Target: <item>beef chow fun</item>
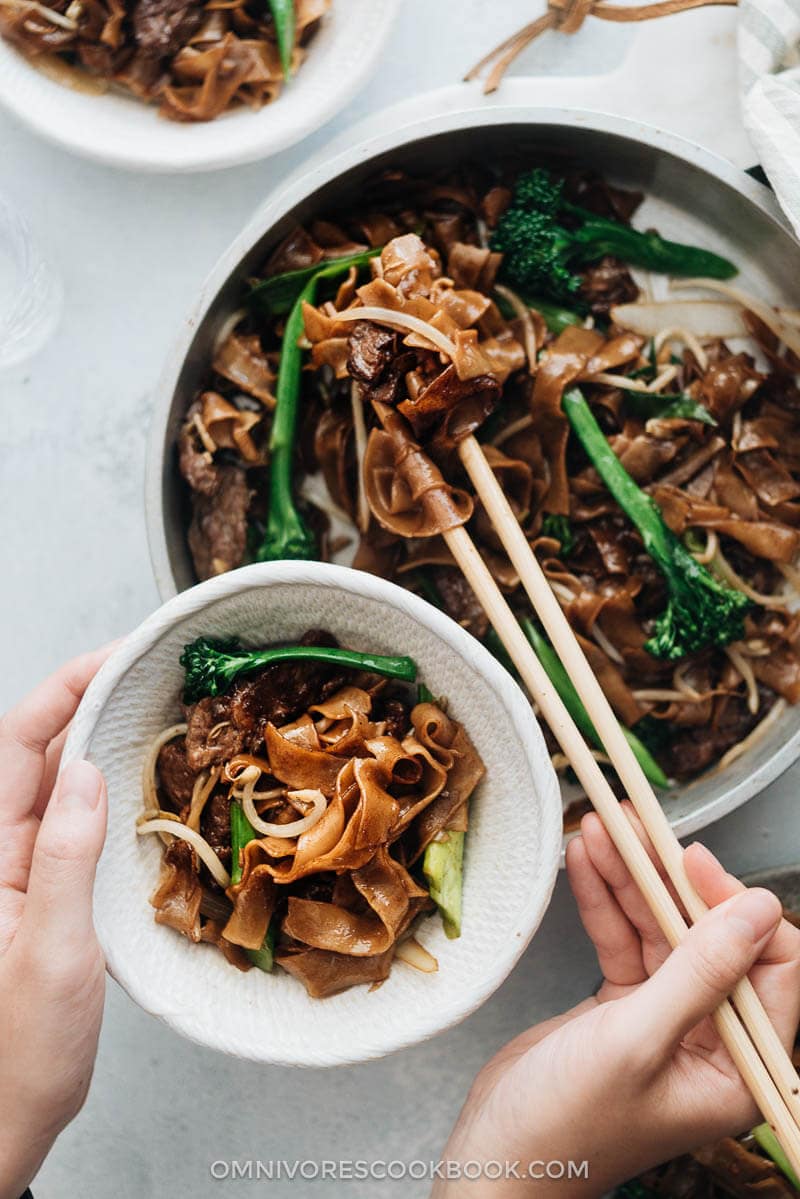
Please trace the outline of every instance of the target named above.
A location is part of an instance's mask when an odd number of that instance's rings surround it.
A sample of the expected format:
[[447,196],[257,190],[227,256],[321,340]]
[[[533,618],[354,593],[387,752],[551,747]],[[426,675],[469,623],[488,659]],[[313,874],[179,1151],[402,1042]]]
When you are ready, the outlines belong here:
[[158,107],[160,115],[178,122],[209,121],[242,104],[256,110],[275,100],[300,66],[332,0],[160,0],[21,0],[0,0],[0,34],[35,64],[58,81],[79,90],[102,92],[111,86]]
[[303,983],[311,997],[326,997],[359,984],[378,985],[387,978],[396,959],[427,973],[438,969],[436,960],[413,936],[418,919],[438,911],[450,938],[461,934],[461,897],[469,801],[485,769],[464,727],[421,685],[412,690],[417,668],[412,659],[351,651],[325,631],[309,630],[296,645],[249,650],[235,642],[201,638],[186,647],[180,660],[185,670],[182,721],[163,730],[149,748],[143,770],[144,810],[137,823],[138,834],[158,836],[163,844],[160,879],[151,900],[156,920],[195,942],[216,946],[240,970],[282,968]]
[[[178,458],[191,509],[187,538],[197,574],[202,579],[255,559],[334,558],[416,590],[493,648],[487,618],[440,535],[464,523],[574,718],[603,760],[597,734],[531,610],[520,582],[458,458],[462,438],[477,436],[648,778],[658,788],[727,766],[758,740],[800,695],[797,597],[800,542],[800,313],[771,308],[732,281],[737,266],[709,249],[676,243],[635,224],[643,196],[618,189],[591,172],[525,163],[512,168],[467,166],[429,177],[389,170],[363,185],[357,203],[318,216],[290,232],[243,294],[241,306],[222,327],[203,385],[192,400],[178,438]],[[568,765],[553,743],[553,761],[562,772]]]

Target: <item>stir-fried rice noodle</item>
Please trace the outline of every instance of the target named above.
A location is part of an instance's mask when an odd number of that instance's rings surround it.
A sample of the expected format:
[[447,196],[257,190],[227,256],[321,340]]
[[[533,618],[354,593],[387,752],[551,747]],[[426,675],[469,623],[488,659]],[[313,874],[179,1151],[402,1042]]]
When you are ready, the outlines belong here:
[[298,71],[330,5],[332,0],[294,0],[294,40],[280,52],[278,30],[268,5],[245,0],[174,0],[167,6],[160,0],[108,0],[100,5],[93,0],[55,0],[48,6],[36,0],[0,0],[0,34],[49,76],[79,91],[100,92],[111,86],[158,107],[160,116],[177,121],[208,121],[242,104],[256,110],[278,98],[290,75]]
[[[682,781],[708,772],[774,727],[768,716],[800,698],[800,387],[800,331],[794,310],[774,308],[737,285],[706,279],[668,279],[669,300],[654,299],[664,281],[648,274],[645,294],[625,264],[608,257],[579,271],[576,322],[549,333],[543,315],[505,274],[503,256],[491,248],[494,231],[512,196],[514,169],[466,166],[424,178],[393,170],[363,184],[358,201],[291,231],[263,269],[266,278],[368,249],[380,249],[361,269],[322,283],[316,304],[304,304],[301,431],[294,486],[323,559],[340,549],[342,562],[392,579],[428,598],[481,640],[488,634],[487,617],[453,561],[440,534],[464,524],[517,615],[531,617],[530,602],[458,460],[458,441],[475,433],[618,717],[649,749],[668,778]],[[193,512],[188,538],[200,577],[241,564],[264,532],[270,415],[253,379],[242,389],[212,365],[179,437],[180,461]],[[561,399],[570,387],[579,386],[615,455],[699,565],[752,603],[730,645],[704,646],[677,662],[658,658],[647,648],[670,597],[664,575],[645,548],[640,534],[606,489],[565,417]],[[259,459],[250,463],[234,449],[210,455],[192,420],[209,389],[243,408],[257,407],[264,419],[251,431]],[[217,351],[215,362],[243,339],[275,374],[286,315],[267,316],[245,303],[246,314]],[[564,184],[570,200],[603,216],[629,221],[638,201],[587,172],[569,170]],[[732,342],[702,333],[704,324],[738,331]],[[616,310],[631,328],[613,324]]]
[[[485,769],[464,728],[436,702],[416,702],[401,685],[328,662],[307,661],[276,663],[243,677],[222,694],[186,705],[184,723],[167,728],[149,746],[144,769],[145,806],[136,832],[162,838],[162,874],[151,900],[157,920],[195,941],[210,942],[242,970],[257,962],[268,933],[276,962],[302,982],[312,996],[322,997],[361,983],[377,985],[387,977],[394,958],[425,973],[438,969],[436,961],[413,936],[419,918],[435,909],[422,867],[428,845],[469,829],[468,804]],[[300,644],[336,646],[330,634],[311,630]]]
[[356,461],[357,486],[358,490],[357,503],[357,523],[360,533],[365,534],[368,530],[370,518],[370,512],[363,479],[363,464],[366,452],[367,440],[367,432],[360,384],[354,381],[351,387],[351,406],[354,434]]

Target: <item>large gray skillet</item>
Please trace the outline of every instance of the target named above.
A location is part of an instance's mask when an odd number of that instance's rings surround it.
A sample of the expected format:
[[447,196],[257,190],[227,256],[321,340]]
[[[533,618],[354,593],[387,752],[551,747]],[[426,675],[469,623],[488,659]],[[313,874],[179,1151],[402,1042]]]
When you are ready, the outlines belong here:
[[[679,137],[628,119],[576,110],[507,106],[479,107],[442,111],[435,92],[431,97],[430,116],[378,132],[298,174],[263,207],[223,255],[211,273],[171,352],[158,387],[148,455],[146,502],[151,557],[159,591],[164,599],[196,582],[186,544],[187,498],[176,468],[174,442],[183,415],[207,371],[215,339],[226,318],[241,305],[244,284],[295,223],[358,198],[363,181],[384,167],[399,166],[419,171],[465,160],[488,161],[511,154],[534,162],[539,152],[557,150],[601,171],[610,181],[644,191],[647,199],[636,220],[657,226],[664,235],[702,245],[731,257],[741,269],[737,281],[770,302],[794,303],[794,283],[800,275],[800,251],[769,190],[723,159]],[[725,815],[759,793],[800,755],[800,710],[789,708],[760,742],[724,771],[676,788],[663,796],[663,805],[678,836],[687,836]]]

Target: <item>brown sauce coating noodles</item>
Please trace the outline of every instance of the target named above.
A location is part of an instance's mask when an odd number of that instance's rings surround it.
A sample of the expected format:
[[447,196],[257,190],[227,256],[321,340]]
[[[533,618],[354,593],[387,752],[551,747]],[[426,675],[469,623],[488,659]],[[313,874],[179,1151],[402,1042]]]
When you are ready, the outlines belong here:
[[[156,920],[193,941],[213,944],[240,970],[261,963],[266,942],[277,963],[303,982],[312,996],[322,997],[362,982],[378,983],[388,975],[395,950],[419,916],[435,910],[420,858],[432,840],[467,831],[469,801],[485,769],[466,731],[435,702],[418,702],[383,678],[306,663],[269,666],[215,698],[213,718],[203,698],[186,708],[186,724],[171,727],[156,741],[145,766],[146,811],[138,829],[159,833],[163,840],[161,875],[151,900]],[[313,631],[305,642],[330,644],[330,635]],[[191,763],[206,760],[205,742],[216,761],[212,769]],[[251,824],[243,841],[236,830],[246,816]],[[272,719],[280,712],[290,719],[277,726]]]

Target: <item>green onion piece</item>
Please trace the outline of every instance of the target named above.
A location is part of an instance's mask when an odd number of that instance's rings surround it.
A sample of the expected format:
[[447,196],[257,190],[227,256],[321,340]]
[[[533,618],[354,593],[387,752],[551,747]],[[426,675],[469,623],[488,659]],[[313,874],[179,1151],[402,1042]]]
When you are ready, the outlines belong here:
[[645,393],[631,390],[625,392],[625,409],[638,418],[646,421],[652,419],[684,419],[693,420],[714,427],[719,424],[706,407],[685,393],[663,394]]
[[567,516],[549,513],[544,516],[542,523],[542,534],[555,539],[559,541],[561,547],[559,553],[560,557],[568,556],[573,550],[575,543],[575,537]]
[[426,848],[423,860],[423,872],[428,884],[430,894],[440,911],[446,936],[451,939],[458,938],[461,933],[463,878],[464,832],[450,830],[445,833],[445,840],[431,842]]
[[752,1134],[761,1148],[786,1177],[795,1189],[800,1193],[800,1182],[774,1132],[768,1123],[763,1123],[752,1130]]

